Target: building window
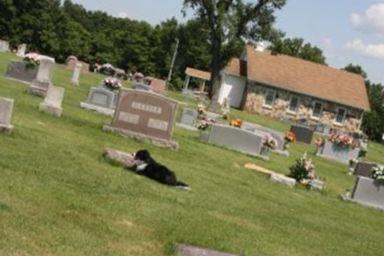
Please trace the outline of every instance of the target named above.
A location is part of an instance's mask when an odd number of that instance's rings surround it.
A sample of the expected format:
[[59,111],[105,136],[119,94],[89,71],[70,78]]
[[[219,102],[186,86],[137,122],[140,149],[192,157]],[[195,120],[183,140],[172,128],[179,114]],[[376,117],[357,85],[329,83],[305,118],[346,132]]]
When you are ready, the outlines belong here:
[[264,106],[272,107],[274,103],[276,95],[276,91],[272,90],[267,90],[265,95],[265,99]]
[[335,122],[339,124],[343,124],[346,116],[347,111],[345,110],[347,109],[342,108],[338,108],[337,113],[335,118]]
[[313,106],[313,108],[312,117],[317,118],[321,118],[322,113],[323,109],[323,107],[322,103],[318,102],[315,102]]
[[297,96],[292,96],[290,100],[289,109],[290,112],[297,112],[299,105],[299,97]]

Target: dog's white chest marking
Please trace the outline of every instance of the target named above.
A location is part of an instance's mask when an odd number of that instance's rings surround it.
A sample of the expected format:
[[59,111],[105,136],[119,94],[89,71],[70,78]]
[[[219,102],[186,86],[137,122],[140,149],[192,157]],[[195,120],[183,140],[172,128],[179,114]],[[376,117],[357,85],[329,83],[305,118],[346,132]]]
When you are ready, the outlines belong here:
[[149,164],[144,163],[139,165],[136,167],[137,172],[138,171],[142,171],[145,170],[148,165]]

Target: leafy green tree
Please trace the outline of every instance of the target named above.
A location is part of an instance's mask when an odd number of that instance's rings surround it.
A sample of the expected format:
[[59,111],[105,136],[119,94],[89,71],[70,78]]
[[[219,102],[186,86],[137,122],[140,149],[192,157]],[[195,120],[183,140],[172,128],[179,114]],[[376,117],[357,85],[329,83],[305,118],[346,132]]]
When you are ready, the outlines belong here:
[[349,72],[361,75],[364,79],[367,79],[367,74],[360,65],[355,65],[351,63],[349,64],[344,68],[342,69],[347,71]]
[[370,103],[371,111],[365,114],[363,119],[362,128],[365,134],[367,134],[370,139],[380,142],[382,141],[382,136],[384,133],[384,109],[383,90],[383,86],[380,84],[374,84],[367,81],[366,83],[368,91],[369,99]]
[[273,54],[274,53],[284,54],[295,57],[321,64],[326,65],[326,58],[324,57],[321,49],[315,46],[313,46],[309,43],[305,43],[302,38],[287,38],[283,39],[278,39],[273,42],[270,48]]
[[[210,95],[217,97],[219,82],[220,71],[226,64],[230,58],[236,55],[241,51],[243,44],[241,37],[249,37],[253,38],[263,30],[268,31],[275,19],[273,14],[274,10],[282,8],[286,1],[284,0],[259,0],[252,2],[240,0],[184,0],[184,12],[188,7],[195,11],[195,16],[197,17],[207,25],[209,36],[211,58],[210,65],[212,76],[210,84]],[[211,101],[215,104],[216,100]]]

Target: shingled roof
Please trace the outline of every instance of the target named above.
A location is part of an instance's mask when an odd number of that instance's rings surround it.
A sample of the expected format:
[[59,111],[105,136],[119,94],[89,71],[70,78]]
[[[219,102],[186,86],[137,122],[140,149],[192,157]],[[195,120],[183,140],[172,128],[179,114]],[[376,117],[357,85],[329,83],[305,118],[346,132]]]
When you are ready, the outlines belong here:
[[[251,46],[247,46],[246,50],[247,56],[247,62],[246,75],[249,80],[300,94],[308,95],[316,98],[364,110],[369,110],[370,108],[368,97],[363,77],[359,75],[297,58],[280,54],[274,55],[269,52],[261,52],[257,51]],[[226,67],[226,72],[233,75],[243,74],[239,59],[232,59]]]
[[204,71],[188,67],[187,67],[185,71],[185,74],[189,75],[189,76],[202,79],[208,81],[211,79],[211,73],[209,72]]

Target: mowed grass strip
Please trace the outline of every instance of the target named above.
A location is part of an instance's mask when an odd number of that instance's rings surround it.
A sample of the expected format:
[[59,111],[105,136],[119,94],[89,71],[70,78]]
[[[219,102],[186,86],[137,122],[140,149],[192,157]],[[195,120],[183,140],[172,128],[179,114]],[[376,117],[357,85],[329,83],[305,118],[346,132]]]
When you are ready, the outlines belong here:
[[[70,85],[71,72],[59,65],[55,68],[54,85],[66,87],[63,118],[57,118],[37,111],[41,99],[26,94],[27,86],[4,78],[0,75],[0,96],[15,98],[13,121],[15,128],[13,135],[0,135],[0,255],[172,255],[177,243],[186,243],[239,254],[276,256],[291,255],[381,255],[384,250],[384,246],[380,241],[383,235],[384,213],[341,201],[338,195],[353,187],[354,178],[347,175],[347,166],[313,156],[316,147],[299,144],[292,145],[290,158],[273,154],[268,162],[225,149],[199,142],[197,132],[189,132],[176,127],[174,137],[181,145],[179,152],[171,151],[102,131],[102,125],[110,122],[111,118],[81,109],[78,104],[86,99],[90,87],[98,85],[103,77],[96,74],[81,75],[81,85],[75,88]],[[132,152],[142,148],[150,150],[156,159],[176,172],[179,179],[191,185],[192,191],[186,192],[164,186],[110,164],[102,158],[101,154],[106,147]],[[319,176],[326,179],[327,189],[323,192],[308,191],[299,187],[293,189],[269,182],[264,176],[243,168],[245,163],[251,162],[282,173],[288,173],[289,167],[305,151],[315,160]],[[288,125],[263,117],[232,111],[242,118],[284,131]],[[381,161],[384,150],[382,145],[370,143],[368,160]],[[0,54],[0,74],[4,74],[7,64],[14,56],[10,54]],[[171,92],[172,97],[182,100],[181,94]]]

